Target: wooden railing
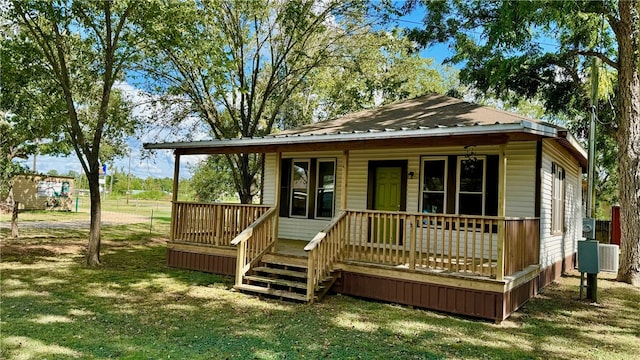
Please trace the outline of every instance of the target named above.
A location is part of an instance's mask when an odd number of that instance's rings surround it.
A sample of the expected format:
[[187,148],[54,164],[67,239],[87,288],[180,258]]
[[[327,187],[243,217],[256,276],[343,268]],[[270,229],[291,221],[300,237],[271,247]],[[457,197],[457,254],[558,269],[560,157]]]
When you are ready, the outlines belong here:
[[340,260],[364,262],[414,270],[431,270],[463,273],[488,277],[503,278],[538,262],[539,246],[539,218],[506,218],[491,216],[476,216],[377,211],[371,210],[346,210],[308,244],[305,250],[309,251],[309,289],[327,276],[335,261]]
[[507,276],[524,269],[530,265],[534,265],[539,263],[539,248],[540,222],[539,218],[505,218],[505,244],[504,248],[505,270],[505,275]]
[[270,209],[268,205],[241,204],[207,203],[173,202],[173,214],[174,218],[172,222],[171,241],[178,241],[208,245],[225,246],[230,246],[231,240]]
[[272,247],[275,242],[275,238],[274,229],[276,212],[276,208],[271,208],[253,223],[244,230],[233,239],[230,244],[237,247],[236,285],[241,285],[245,274],[250,270],[253,265],[260,261],[261,257]]
[[345,221],[347,213],[343,211],[327,226],[320,232],[305,246],[304,250],[308,252],[307,300],[313,302],[315,290],[318,285],[329,276],[334,267],[335,262],[339,260],[346,243],[348,237],[345,233],[347,222]]
[[495,275],[498,256],[498,225],[500,218],[495,217],[412,213],[365,210],[366,211],[349,211],[347,215],[349,224],[350,240],[346,250],[346,257],[356,261],[363,261],[411,269],[429,269],[469,273],[487,276]]

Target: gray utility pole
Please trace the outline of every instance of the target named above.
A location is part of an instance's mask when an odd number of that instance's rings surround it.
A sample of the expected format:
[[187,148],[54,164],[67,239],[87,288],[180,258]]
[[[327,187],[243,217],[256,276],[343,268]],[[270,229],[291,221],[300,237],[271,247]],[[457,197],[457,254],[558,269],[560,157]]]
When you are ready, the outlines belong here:
[[588,187],[587,191],[586,214],[587,218],[592,218],[592,213],[594,205],[594,192],[595,146],[596,107],[598,94],[599,75],[598,68],[598,59],[594,57],[592,60],[591,69],[591,83],[592,87],[591,96],[591,114],[589,128],[589,134],[588,143],[589,147],[588,152]]

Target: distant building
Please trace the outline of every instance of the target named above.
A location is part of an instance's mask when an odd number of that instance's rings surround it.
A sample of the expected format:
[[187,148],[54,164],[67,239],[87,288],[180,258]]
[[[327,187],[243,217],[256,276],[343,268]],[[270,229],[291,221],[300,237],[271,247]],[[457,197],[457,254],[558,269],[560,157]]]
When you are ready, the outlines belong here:
[[15,201],[19,203],[19,209],[28,210],[43,210],[47,209],[63,211],[71,211],[73,206],[73,197],[75,189],[74,181],[74,177],[41,175],[18,175],[13,180],[13,189]]

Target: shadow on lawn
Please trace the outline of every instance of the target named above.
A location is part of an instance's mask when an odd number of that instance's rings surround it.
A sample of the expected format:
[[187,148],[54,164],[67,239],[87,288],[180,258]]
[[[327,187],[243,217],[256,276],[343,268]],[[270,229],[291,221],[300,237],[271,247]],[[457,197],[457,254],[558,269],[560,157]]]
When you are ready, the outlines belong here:
[[[639,305],[626,303],[640,300],[638,294],[625,288],[607,289],[607,298],[618,300],[608,307],[596,307],[573,299],[574,292],[552,284],[542,296],[531,301],[511,319],[501,325],[389,304],[361,300],[339,295],[327,297],[323,302],[312,305],[300,305],[271,300],[263,300],[230,291],[233,280],[227,277],[168,268],[166,264],[166,249],[155,240],[143,237],[134,241],[105,241],[101,269],[89,269],[83,266],[82,254],[62,254],[60,260],[48,253],[22,254],[31,260],[22,263],[19,256],[2,266],[2,282],[3,344],[0,358],[11,358],[27,350],[39,357],[128,358],[384,358],[551,358],[588,357],[579,347],[607,348],[616,344],[592,336],[588,329],[581,327],[582,321],[593,320],[608,311],[625,311],[637,325]],[[631,324],[613,321],[607,325],[637,336]],[[53,346],[63,347],[67,353]]]

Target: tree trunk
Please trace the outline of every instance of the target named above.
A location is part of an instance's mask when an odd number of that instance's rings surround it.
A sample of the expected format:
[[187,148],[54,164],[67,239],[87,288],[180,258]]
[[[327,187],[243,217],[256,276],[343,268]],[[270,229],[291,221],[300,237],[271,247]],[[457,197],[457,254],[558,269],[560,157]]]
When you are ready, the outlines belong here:
[[13,187],[12,184],[9,190],[9,201],[11,205],[12,209],[11,230],[11,237],[15,239],[19,239],[18,218],[18,211],[19,203],[15,201],[14,195],[13,192]]
[[252,203],[253,198],[252,193],[252,186],[254,182],[254,177],[251,171],[250,166],[250,154],[240,154],[240,168],[241,184],[242,188],[240,189],[239,194],[240,200],[242,204],[248,204]]
[[619,150],[618,157],[619,165],[620,195],[621,251],[620,264],[617,280],[640,287],[640,79],[639,75],[640,55],[637,50],[640,45],[638,38],[640,31],[640,26],[636,21],[638,14],[638,6],[636,1],[620,1],[618,5],[620,9],[620,25],[617,37],[619,49],[618,55],[619,61],[618,75],[620,120],[617,136]]
[[92,166],[90,172],[87,176],[90,194],[90,227],[89,242],[87,247],[86,260],[88,266],[96,266],[100,265],[100,251],[101,235],[100,231],[101,227],[101,201],[99,183],[99,173],[98,166]]

